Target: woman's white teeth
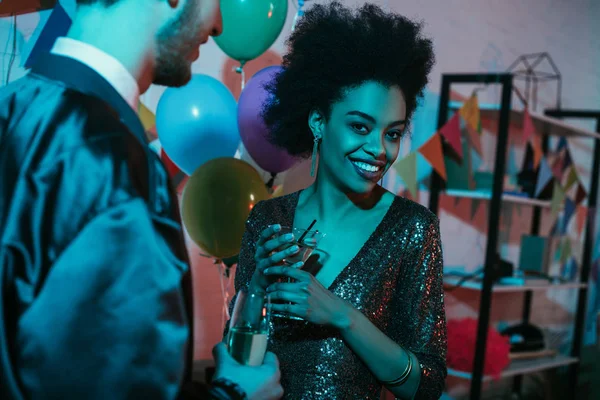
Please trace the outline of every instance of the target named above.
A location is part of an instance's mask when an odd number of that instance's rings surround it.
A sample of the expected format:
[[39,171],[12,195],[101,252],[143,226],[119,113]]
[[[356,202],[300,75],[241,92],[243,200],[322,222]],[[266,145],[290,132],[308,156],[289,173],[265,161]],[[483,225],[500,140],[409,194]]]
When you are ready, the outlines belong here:
[[360,168],[366,171],[371,172],[375,172],[379,171],[381,167],[368,164],[363,162],[353,161],[354,164]]

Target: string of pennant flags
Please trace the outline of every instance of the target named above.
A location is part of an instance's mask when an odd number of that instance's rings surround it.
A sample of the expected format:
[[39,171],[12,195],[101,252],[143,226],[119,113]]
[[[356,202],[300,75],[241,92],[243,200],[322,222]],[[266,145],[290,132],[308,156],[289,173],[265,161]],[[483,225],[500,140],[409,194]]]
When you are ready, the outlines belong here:
[[[578,232],[581,233],[585,223],[586,209],[581,204],[587,195],[576,170],[567,140],[563,136],[559,140],[556,150],[548,157],[544,157],[541,141],[541,136],[537,133],[529,110],[525,108],[522,132],[524,143],[531,148],[533,155],[533,169],[538,171],[534,197],[538,198],[545,191],[552,189],[551,210],[551,217],[555,222],[553,233],[564,233],[571,218],[576,214]],[[477,93],[473,94],[461,107],[428,141],[395,163],[393,167],[404,183],[412,197],[416,199],[418,186],[416,154],[420,153],[444,181],[448,179],[443,155],[450,155],[461,163],[464,157],[462,142],[463,134],[471,148],[482,157],[481,131],[481,116]],[[561,209],[563,213],[561,220],[557,221]]]
[[395,163],[394,168],[405,184],[412,196],[416,198],[418,183],[416,177],[416,154],[420,153],[443,180],[447,181],[447,174],[444,159],[444,142],[448,145],[447,147],[460,162],[463,158],[462,134],[465,130],[470,146],[481,156],[482,150],[480,135],[481,131],[481,121],[479,103],[475,93],[462,106],[448,121],[445,125],[432,135],[430,139],[417,149]]

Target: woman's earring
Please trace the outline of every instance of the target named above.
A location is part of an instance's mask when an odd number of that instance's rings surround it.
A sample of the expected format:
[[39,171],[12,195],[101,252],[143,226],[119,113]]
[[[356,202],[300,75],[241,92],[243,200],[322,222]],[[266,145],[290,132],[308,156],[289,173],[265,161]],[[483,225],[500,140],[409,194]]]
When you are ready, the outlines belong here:
[[311,174],[310,172],[311,177],[315,177],[315,172],[317,159],[318,149],[319,143],[321,139],[321,135],[319,134],[314,134],[314,142],[312,155],[311,166]]

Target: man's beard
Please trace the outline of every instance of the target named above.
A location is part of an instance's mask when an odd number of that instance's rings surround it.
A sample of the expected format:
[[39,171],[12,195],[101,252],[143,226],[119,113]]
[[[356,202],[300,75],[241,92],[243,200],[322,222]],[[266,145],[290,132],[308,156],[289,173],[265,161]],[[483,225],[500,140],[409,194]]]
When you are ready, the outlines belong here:
[[154,70],[154,76],[153,83],[156,84],[171,87],[179,87],[188,83],[191,78],[191,71],[190,62],[187,57],[193,49],[190,48],[189,43],[196,42],[194,21],[198,20],[196,12],[195,2],[189,1],[176,20],[169,26],[163,29],[158,35],[157,53]]
[[176,47],[171,47],[160,45],[154,71],[153,83],[159,85],[170,87],[179,87],[183,86],[189,82],[191,78],[191,73],[190,64],[183,55],[178,52]]

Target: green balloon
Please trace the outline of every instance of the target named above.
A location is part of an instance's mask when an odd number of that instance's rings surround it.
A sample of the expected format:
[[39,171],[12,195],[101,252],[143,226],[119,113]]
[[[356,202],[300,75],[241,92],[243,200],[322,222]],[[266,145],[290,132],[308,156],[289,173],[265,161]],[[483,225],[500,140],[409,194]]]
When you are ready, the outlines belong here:
[[182,218],[187,231],[192,240],[202,249],[210,255],[217,258],[229,258],[239,253],[247,219],[251,210],[257,202],[267,199],[269,195],[264,183],[259,174],[249,163],[233,158],[218,158],[209,161],[199,167],[190,177],[185,187],[182,198]]
[[221,0],[221,9],[223,24],[223,33],[214,39],[217,45],[230,57],[241,62],[242,64],[259,56],[267,50],[277,39],[285,23],[288,9],[288,0]]

